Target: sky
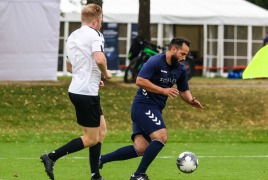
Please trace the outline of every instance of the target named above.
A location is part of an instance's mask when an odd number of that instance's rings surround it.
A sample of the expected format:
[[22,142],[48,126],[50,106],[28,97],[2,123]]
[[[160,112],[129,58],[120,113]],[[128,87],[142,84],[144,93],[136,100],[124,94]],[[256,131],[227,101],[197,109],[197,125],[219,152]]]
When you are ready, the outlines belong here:
[[61,0],[60,8],[62,12],[66,13],[69,12],[80,12],[82,7],[80,4],[79,0],[71,0],[77,4],[78,5],[75,5],[71,3],[70,4],[70,0]]

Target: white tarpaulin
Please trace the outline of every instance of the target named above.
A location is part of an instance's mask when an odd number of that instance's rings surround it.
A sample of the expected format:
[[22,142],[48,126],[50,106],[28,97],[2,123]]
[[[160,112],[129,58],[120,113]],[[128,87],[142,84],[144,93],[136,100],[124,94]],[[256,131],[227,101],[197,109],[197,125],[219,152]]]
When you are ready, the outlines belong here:
[[34,80],[57,80],[57,73],[59,33],[60,13],[60,0],[0,0],[0,80],[25,80],[29,81]]
[[[245,26],[249,25],[256,26],[264,26],[268,25],[268,11],[245,0],[163,0],[151,0],[150,11],[151,19],[151,23],[174,24],[182,24],[201,25],[205,24],[212,25],[240,25]],[[129,23],[138,23],[139,4],[139,0],[103,0],[104,22]],[[82,7],[68,4],[69,0],[62,0],[61,9],[66,15],[63,20],[80,22],[80,14]],[[78,0],[72,0],[78,4]],[[71,12],[77,12],[75,13],[69,13]]]
[[[244,0],[151,0],[151,8],[150,12],[151,16],[151,23],[176,24],[212,24],[219,25],[217,24],[236,25],[252,25],[259,26],[268,25],[268,11],[260,7],[248,2]],[[139,5],[139,0],[103,0],[104,22],[108,22],[129,23],[127,22],[137,23],[138,19]]]

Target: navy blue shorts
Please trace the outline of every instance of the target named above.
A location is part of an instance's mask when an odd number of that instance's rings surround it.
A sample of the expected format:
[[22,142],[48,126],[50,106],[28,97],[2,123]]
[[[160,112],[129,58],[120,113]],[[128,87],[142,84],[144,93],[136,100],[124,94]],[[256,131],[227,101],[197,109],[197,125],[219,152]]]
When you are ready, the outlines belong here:
[[133,133],[131,137],[131,138],[134,142],[134,139],[135,135],[140,134],[142,134],[147,141],[150,142],[151,142],[151,138],[148,136],[152,133],[156,131],[161,129],[166,128],[162,116],[161,111],[158,109],[148,107],[148,108],[141,107],[139,103],[137,103],[133,102],[132,105],[131,112],[131,116],[133,123]]

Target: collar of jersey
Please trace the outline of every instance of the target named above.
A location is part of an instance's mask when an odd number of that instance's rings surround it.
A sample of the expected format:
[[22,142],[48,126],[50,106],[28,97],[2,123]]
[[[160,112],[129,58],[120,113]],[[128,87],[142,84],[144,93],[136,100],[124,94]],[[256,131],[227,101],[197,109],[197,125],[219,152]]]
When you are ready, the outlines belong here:
[[99,32],[99,31],[89,26],[88,27],[94,30]]

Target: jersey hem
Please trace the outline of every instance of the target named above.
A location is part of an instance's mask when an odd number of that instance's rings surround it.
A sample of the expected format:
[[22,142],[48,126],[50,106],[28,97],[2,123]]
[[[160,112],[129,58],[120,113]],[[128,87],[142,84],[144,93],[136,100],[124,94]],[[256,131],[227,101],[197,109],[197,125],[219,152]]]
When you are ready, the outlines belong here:
[[86,93],[80,93],[68,91],[70,93],[80,95],[93,96],[100,96],[97,94],[92,94],[88,93],[90,94]]

